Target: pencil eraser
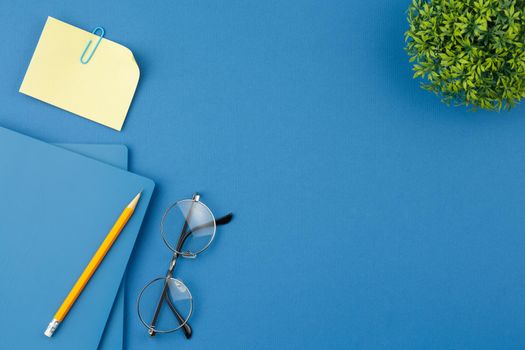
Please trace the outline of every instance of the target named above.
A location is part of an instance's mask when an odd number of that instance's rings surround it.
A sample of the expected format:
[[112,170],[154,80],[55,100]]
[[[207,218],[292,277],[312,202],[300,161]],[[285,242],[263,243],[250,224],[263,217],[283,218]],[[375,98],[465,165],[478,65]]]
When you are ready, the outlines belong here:
[[54,333],[59,324],[59,321],[55,319],[53,319],[49,324],[45,332],[43,333],[48,337],[52,337],[52,336]]

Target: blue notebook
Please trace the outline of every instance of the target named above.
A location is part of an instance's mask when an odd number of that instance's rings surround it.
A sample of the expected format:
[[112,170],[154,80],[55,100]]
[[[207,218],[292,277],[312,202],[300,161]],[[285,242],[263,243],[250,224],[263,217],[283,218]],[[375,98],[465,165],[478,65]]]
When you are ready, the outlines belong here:
[[[0,233],[1,237],[0,252],[0,309],[2,313],[0,325],[5,331],[0,340],[0,349],[96,349],[102,336],[151,196],[155,184],[150,180],[88,157],[31,138],[0,127]],[[60,327],[52,338],[44,337],[43,332],[59,306],[126,205],[142,189],[143,194],[135,213]]]
[[[98,350],[114,350],[123,349],[124,325],[125,279],[125,275],[120,287],[109,316],[101,339],[98,346]],[[123,145],[110,145],[88,144],[59,144],[59,146],[89,157],[112,165],[125,170],[128,170],[128,148]]]

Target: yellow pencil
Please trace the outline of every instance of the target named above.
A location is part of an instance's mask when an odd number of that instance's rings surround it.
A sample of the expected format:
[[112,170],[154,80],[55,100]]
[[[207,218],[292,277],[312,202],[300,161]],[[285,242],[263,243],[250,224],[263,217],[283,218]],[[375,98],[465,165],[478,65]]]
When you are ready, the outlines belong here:
[[53,319],[49,324],[44,334],[49,337],[51,337],[59,325],[64,319],[71,308],[104,258],[107,253],[110,249],[122,230],[130,219],[140,198],[142,192],[139,192],[124,210],[102,243],[81,275],[56,313]]

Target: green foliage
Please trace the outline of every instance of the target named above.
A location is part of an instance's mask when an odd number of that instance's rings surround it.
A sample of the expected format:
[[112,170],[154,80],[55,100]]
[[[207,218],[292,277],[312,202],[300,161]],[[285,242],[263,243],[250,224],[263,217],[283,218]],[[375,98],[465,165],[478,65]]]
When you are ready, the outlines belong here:
[[450,104],[463,105],[490,110],[510,109],[525,96],[525,0],[413,0],[408,10],[409,29],[405,34],[407,52],[411,57],[409,62],[414,62],[414,78],[425,78],[422,88],[441,95],[445,103]]

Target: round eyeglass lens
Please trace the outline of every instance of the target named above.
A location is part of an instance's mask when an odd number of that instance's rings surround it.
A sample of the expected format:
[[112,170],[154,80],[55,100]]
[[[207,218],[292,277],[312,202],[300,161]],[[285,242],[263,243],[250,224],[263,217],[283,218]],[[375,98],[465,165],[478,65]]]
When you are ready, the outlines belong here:
[[177,202],[166,210],[161,223],[161,233],[164,241],[171,250],[186,257],[192,257],[207,249],[214,238],[216,230],[216,225],[214,217],[208,207],[201,202],[188,199]]
[[[138,314],[141,321],[148,329],[152,329],[159,333],[169,333],[177,330],[187,323],[193,311],[193,303],[191,294],[189,290],[182,281],[174,278],[164,278],[160,277],[147,284],[141,292],[138,299],[137,306]],[[160,309],[158,306],[161,300]]]

